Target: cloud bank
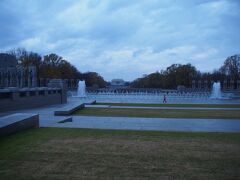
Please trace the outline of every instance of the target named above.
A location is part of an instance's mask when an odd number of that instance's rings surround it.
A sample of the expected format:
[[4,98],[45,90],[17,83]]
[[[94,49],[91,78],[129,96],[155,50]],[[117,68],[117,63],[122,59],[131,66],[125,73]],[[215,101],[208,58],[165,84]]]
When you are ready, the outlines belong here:
[[53,52],[62,56],[71,62],[82,72],[89,71],[95,71],[101,74],[105,79],[110,80],[114,78],[122,78],[126,80],[132,80],[145,74],[161,70],[174,63],[191,63],[202,71],[211,71],[221,66],[226,57],[240,52],[240,38],[239,34],[240,30],[240,4],[238,0],[185,0],[181,1],[171,0],[120,0],[83,0],[79,1],[71,0],[55,0],[51,1],[47,0],[36,1],[32,0],[2,0],[0,3],[0,50],[3,51],[19,47],[24,47],[29,50],[41,53],[42,55]]

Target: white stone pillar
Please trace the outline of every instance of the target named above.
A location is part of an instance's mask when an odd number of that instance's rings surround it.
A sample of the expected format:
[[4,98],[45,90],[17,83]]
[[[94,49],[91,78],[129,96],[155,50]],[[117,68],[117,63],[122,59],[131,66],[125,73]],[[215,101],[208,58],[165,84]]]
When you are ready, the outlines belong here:
[[3,87],[3,71],[0,67],[0,87]]
[[237,89],[240,89],[240,80],[237,80]]
[[29,67],[31,68],[31,73],[32,71],[31,76],[31,87],[36,87],[37,85],[37,76],[36,67],[34,66]]
[[193,80],[192,83],[192,89],[195,89],[196,87],[195,80]]
[[198,89],[199,89],[203,88],[201,86],[201,80],[198,80]]

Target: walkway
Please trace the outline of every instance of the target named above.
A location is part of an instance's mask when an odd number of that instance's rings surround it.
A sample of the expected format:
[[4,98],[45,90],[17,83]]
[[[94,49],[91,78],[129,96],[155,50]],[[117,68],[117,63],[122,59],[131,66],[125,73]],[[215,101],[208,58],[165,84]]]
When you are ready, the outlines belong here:
[[[168,131],[174,131],[197,132],[240,132],[240,120],[222,119],[189,119],[167,118],[139,118],[117,117],[105,117],[85,116],[54,116],[54,111],[61,109],[66,105],[54,105],[50,106],[41,108],[24,110],[14,111],[0,114],[0,116],[13,113],[30,113],[39,114],[40,123],[40,127],[50,127],[73,128],[85,128],[108,129],[115,129],[138,130],[145,130]],[[70,117],[72,117],[72,122],[59,123],[57,122],[62,121]],[[70,101],[69,103],[76,103],[76,101],[74,102]],[[78,101],[78,103],[84,103]]]
[[206,119],[189,119],[167,118],[139,118],[117,117],[106,117],[84,116],[73,116],[73,122],[59,123],[49,123],[49,121],[45,121],[41,123],[41,127],[53,127],[76,128],[84,128],[109,129],[132,130],[144,130],[167,131],[173,131],[196,132],[240,132],[240,120]]

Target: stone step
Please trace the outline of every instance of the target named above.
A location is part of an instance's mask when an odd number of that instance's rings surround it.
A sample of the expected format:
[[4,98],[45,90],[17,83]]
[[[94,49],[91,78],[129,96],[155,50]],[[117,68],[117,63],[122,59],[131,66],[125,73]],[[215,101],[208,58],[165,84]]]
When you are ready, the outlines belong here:
[[0,136],[3,136],[18,132],[26,129],[35,127],[39,127],[39,116],[38,114],[26,113],[17,113],[9,115],[0,118]]

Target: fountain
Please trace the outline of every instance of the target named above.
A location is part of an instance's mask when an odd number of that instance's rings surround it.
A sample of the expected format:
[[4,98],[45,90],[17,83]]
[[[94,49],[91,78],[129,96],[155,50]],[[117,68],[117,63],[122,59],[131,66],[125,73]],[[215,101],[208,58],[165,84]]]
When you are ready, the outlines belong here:
[[220,82],[215,82],[214,81],[213,86],[210,98],[213,99],[221,99],[222,97],[221,89]]
[[[111,89],[100,89],[93,91],[86,92],[86,88],[85,81],[79,81],[78,88],[77,92],[75,92],[76,96],[70,96],[76,98],[87,98],[84,100],[93,100],[99,102],[104,102],[127,103],[162,103],[163,96],[168,91],[161,90],[153,91],[149,91],[145,89],[141,89],[132,91],[128,89],[115,90]],[[234,102],[232,101],[239,103],[240,99],[234,99],[232,94],[228,92],[221,92],[220,82],[213,83],[212,92],[203,91],[189,92],[179,92],[176,90],[169,91],[167,94],[168,103],[190,103],[188,104],[197,103],[204,104],[225,103]]]
[[86,86],[85,81],[79,81],[78,86],[77,93],[77,97],[83,97],[81,98],[86,97]]

